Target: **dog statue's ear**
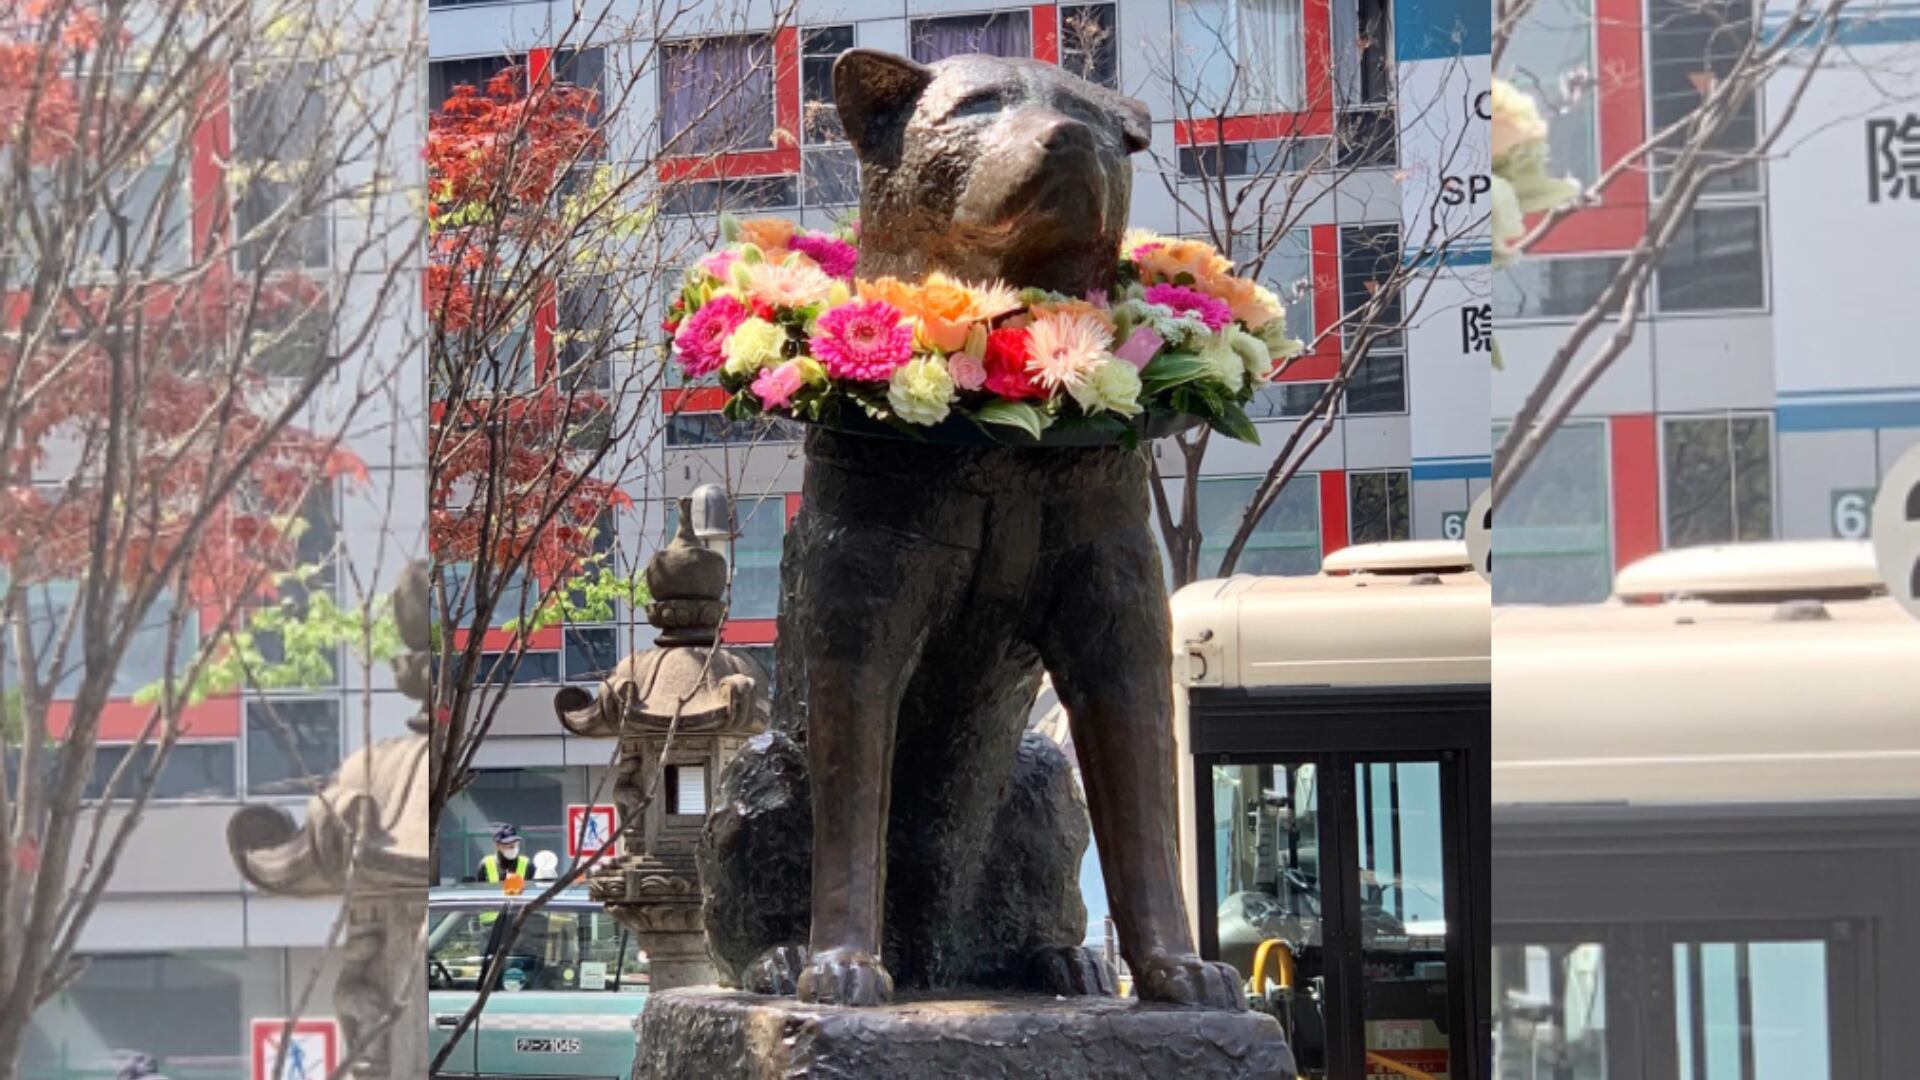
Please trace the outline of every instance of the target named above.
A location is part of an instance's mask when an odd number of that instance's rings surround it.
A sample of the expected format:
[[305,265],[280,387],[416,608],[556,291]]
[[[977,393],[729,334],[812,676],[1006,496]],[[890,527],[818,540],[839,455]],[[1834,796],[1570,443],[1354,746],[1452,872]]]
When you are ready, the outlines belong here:
[[840,54],[833,67],[833,89],[838,116],[850,142],[862,157],[903,128],[918,99],[934,77],[931,68],[906,58],[876,50],[855,48]]
[[1147,150],[1151,145],[1152,137],[1151,114],[1144,104],[1132,97],[1118,96],[1118,103],[1125,143],[1129,153],[1137,153]]

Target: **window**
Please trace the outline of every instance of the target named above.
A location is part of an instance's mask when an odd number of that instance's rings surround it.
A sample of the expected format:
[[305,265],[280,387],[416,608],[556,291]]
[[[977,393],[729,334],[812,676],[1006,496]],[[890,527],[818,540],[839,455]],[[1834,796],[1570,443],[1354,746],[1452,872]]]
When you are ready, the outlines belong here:
[[[296,565],[312,569],[308,584],[288,581],[279,588],[279,604],[296,618],[305,615],[311,592],[332,593],[337,579],[338,516],[336,506],[336,489],[332,483],[323,483],[312,488],[301,511],[302,530],[296,543]],[[282,634],[272,630],[258,630],[254,634],[256,648],[269,664],[284,664],[288,660]],[[338,685],[338,655],[323,655],[318,658],[327,665],[324,676],[309,671],[301,673],[302,689]]]
[[1683,941],[1672,944],[1672,993],[1677,1040],[1676,1055],[1685,1077],[1788,1076],[1823,1077],[1830,1074],[1833,1048],[1828,1019],[1829,977],[1826,942],[1816,940],[1784,941]]
[[646,962],[638,951],[638,940],[603,909],[548,906],[529,914],[504,968],[503,988],[561,992],[645,992]]
[[776,696],[777,670],[775,646],[769,645],[761,646],[735,646],[733,651],[749,656],[757,662],[766,674],[767,684],[764,688],[765,693],[770,701]]
[[440,868],[442,880],[458,881],[474,876],[483,857],[493,853],[492,830],[497,823],[513,823],[523,835],[523,854],[531,858],[546,849],[564,857],[566,845],[566,806],[593,801],[586,767],[548,768],[478,769],[469,785],[451,800],[441,827]]
[[[1258,279],[1275,292],[1285,306],[1286,325],[1289,335],[1311,344],[1316,330],[1314,318],[1314,273],[1310,228],[1300,227],[1278,235],[1259,236],[1251,232],[1237,233],[1233,239],[1231,256],[1239,267],[1256,269]],[[1260,258],[1263,246],[1266,256]]]
[[855,38],[853,25],[808,28],[802,32],[803,137],[808,144],[845,142],[844,131],[837,113],[831,78],[833,65],[840,54],[853,47]]
[[1229,116],[1298,111],[1304,107],[1303,48],[1304,33],[1299,0],[1175,0],[1176,111],[1182,114]]
[[967,54],[983,54],[1006,58],[1029,58],[1032,54],[1031,14],[1025,9],[984,14],[915,19],[910,23],[911,55],[916,62],[929,63],[952,56]]
[[1549,117],[1548,159],[1550,172],[1586,181],[1597,179],[1603,170],[1598,140],[1600,89],[1589,88],[1575,92],[1563,88],[1563,79],[1571,72],[1595,73],[1595,24],[1593,0],[1539,0],[1516,25],[1501,60],[1508,79],[1540,103],[1544,115]]
[[1181,175],[1187,178],[1209,178],[1223,176],[1267,176],[1308,171],[1327,159],[1328,141],[1318,136],[1245,142],[1209,143],[1179,148],[1179,164]]
[[332,326],[335,309],[323,291],[311,301],[291,300],[288,304],[270,309],[263,303],[255,317],[248,346],[251,356],[249,365],[255,373],[271,377],[306,378],[329,360]]
[[570,392],[613,389],[612,356],[616,350],[610,334],[616,323],[613,307],[617,293],[608,275],[594,275],[569,281],[561,292],[557,308],[557,348],[560,366],[558,380],[563,390]]
[[[186,266],[190,251],[189,208],[192,202],[188,155],[182,152],[184,139],[179,119],[143,122],[135,117],[142,93],[155,94],[154,73],[129,72],[115,76],[112,88],[79,88],[77,107],[120,115],[111,119],[93,118],[125,145],[113,165],[92,157],[77,171],[49,165],[35,166],[27,180],[28,196],[51,231],[46,237],[59,246],[71,246],[75,275],[139,276]],[[7,261],[35,259],[39,240],[23,222],[10,228],[7,248],[0,251],[0,258]]]
[[490,942],[499,918],[495,908],[435,909],[431,914],[428,935],[428,985],[431,990],[476,991],[486,968]]
[[831,74],[836,57],[854,45],[854,27],[848,25],[809,29],[802,32],[803,147],[801,198],[806,206],[838,206],[859,203],[858,161],[851,147],[847,145],[833,96]]
[[1346,413],[1351,415],[1404,413],[1408,411],[1405,375],[1405,357],[1396,353],[1384,354],[1377,349],[1358,363],[1347,387],[1344,404]]
[[1355,544],[1411,539],[1409,487],[1410,473],[1406,470],[1349,473],[1350,515],[1350,541]]
[[[1624,267],[1624,259],[1616,256],[1586,257],[1529,257],[1503,267],[1500,273],[1492,275],[1494,312],[1497,320],[1577,317],[1588,311]],[[1616,302],[1611,311],[1617,313],[1620,305]]]
[[1760,206],[1699,206],[1680,222],[1673,240],[1657,266],[1655,285],[1659,309],[1664,312],[1694,312],[1724,310],[1755,310],[1765,307],[1764,253]]
[[[502,583],[497,569],[490,579],[490,589],[496,595],[490,624],[494,628],[534,613],[539,601],[539,591],[521,570]],[[473,584],[471,564],[441,564],[437,569],[441,572],[446,604],[458,630],[472,629],[481,597],[476,596],[477,586]],[[434,617],[439,618],[439,598],[434,601]]]
[[[168,754],[152,790],[151,798],[180,800],[232,799],[237,796],[236,747],[232,741],[213,742],[178,742]],[[139,789],[160,748],[154,742],[135,746],[125,745],[103,745],[96,747],[92,769],[82,795],[89,800],[103,799],[110,779],[130,753],[136,754],[135,763],[115,787],[115,800],[126,801]]]
[[484,56],[464,59],[436,61],[430,64],[428,71],[428,98],[430,110],[438,113],[451,96],[455,87],[463,85],[471,86],[483,92],[493,77],[504,69],[520,66],[525,58],[508,56]]
[[801,437],[801,426],[793,422],[772,417],[745,421],[730,421],[717,411],[696,413],[673,413],[666,417],[666,444],[670,447],[686,448],[708,446],[752,444],[758,442],[777,442],[798,441]]
[[328,164],[326,118],[328,107],[324,66],[315,61],[245,67],[238,73],[233,113],[234,163],[242,180],[236,206],[240,264],[243,270],[325,267],[330,255],[329,218],[324,208],[305,204],[315,193],[302,191],[316,169]]
[[661,135],[664,152],[676,155],[698,155],[773,148],[775,136],[774,58],[771,38],[765,35],[737,35],[665,43],[661,47]]
[[[1388,105],[1394,100],[1392,47],[1393,31],[1390,0],[1337,0],[1332,5],[1333,57],[1336,103],[1340,108]],[[1431,31],[1450,32],[1451,28],[1434,27]]]
[[[135,630],[113,674],[109,690],[110,697],[125,699],[164,680],[170,640],[175,646],[174,676],[185,677],[195,659],[199,638],[197,613],[189,606],[176,633],[170,623],[177,605],[169,593],[159,595]],[[70,699],[78,694],[83,675],[84,656],[78,629],[68,642],[60,671],[53,671],[51,653],[58,644],[77,592],[72,582],[54,582],[29,589],[27,631],[34,642],[34,655],[40,666],[40,678],[55,683],[54,698]],[[8,664],[18,662],[9,656]]]
[[1246,407],[1249,417],[1256,420],[1267,419],[1292,419],[1306,416],[1327,390],[1329,382],[1274,382],[1259,390]]
[[[1602,601],[1611,591],[1611,564],[1607,435],[1599,423],[1568,423],[1553,434],[1534,463],[1509,494],[1495,527],[1497,562],[1493,578],[1494,599],[1501,603],[1572,603]],[[1495,431],[1495,443],[1504,432]]]
[[1060,38],[1060,65],[1069,72],[1091,82],[1112,88],[1119,87],[1116,16],[1114,3],[1066,5],[1059,8]]
[[[1649,132],[1657,132],[1685,120],[1702,106],[1704,95],[1715,83],[1730,76],[1756,33],[1756,10],[1750,0],[1648,0],[1648,75],[1652,120]],[[1708,164],[1737,162],[1754,150],[1758,139],[1758,94],[1748,95],[1719,138],[1706,147]],[[1750,161],[1711,180],[1704,190],[1709,193],[1757,191],[1760,176],[1757,163]],[[1681,143],[1675,142],[1653,149],[1656,191],[1663,186],[1668,169],[1681,152]]]
[[692,182],[676,182],[664,195],[665,213],[686,216],[790,208],[798,205],[798,190],[795,176],[759,176]]
[[1773,535],[1771,436],[1771,420],[1763,415],[1669,420],[1664,424],[1663,459],[1665,473],[1667,541],[1669,547],[1768,539]]
[[1397,113],[1390,105],[1343,111],[1338,116],[1339,143],[1337,165],[1342,168],[1357,167],[1389,168],[1397,164]]
[[1606,946],[1597,942],[1503,944],[1494,946],[1492,966],[1495,995],[1495,1075],[1526,1075],[1532,1061],[1553,1060],[1565,1066],[1563,1074],[1588,1080],[1605,1080],[1609,1077],[1606,963]]
[[[1281,491],[1257,525],[1234,568],[1235,573],[1270,575],[1306,575],[1318,572],[1321,563],[1317,485],[1313,474],[1298,474]],[[1199,567],[1202,576],[1218,575],[1223,557],[1260,481],[1256,478],[1201,478],[1197,507],[1203,537]]]
[[677,765],[666,767],[666,791],[668,812],[675,815],[704,816],[707,811],[706,786],[706,768],[700,765]]
[[[1378,289],[1393,281],[1401,263],[1401,237],[1398,223],[1341,227],[1340,234],[1342,315],[1351,316],[1370,301]],[[1401,341],[1402,297],[1397,293],[1380,306],[1371,321],[1376,330],[1373,340],[1373,348],[1399,348]],[[1352,341],[1361,323],[1355,319],[1343,328],[1346,339]]]
[[[235,1077],[246,1075],[248,1019],[254,1016],[289,1016],[288,987],[300,985],[303,977],[288,972],[288,949],[265,947],[221,952],[91,953],[71,985],[31,1016],[25,1042],[23,1075],[41,1080],[88,1077],[111,1078],[119,1072],[127,1052],[134,1049],[157,1058],[164,1075],[177,1078]],[[155,937],[165,940],[165,930],[155,926]]]
[[479,667],[482,673],[475,681],[480,685],[494,686],[556,683],[560,681],[560,653],[548,650],[527,650],[516,657],[510,652],[480,654]]
[[565,645],[564,656],[566,680],[572,682],[595,681],[605,678],[620,660],[618,631],[611,627],[567,627],[565,631]]
[[328,699],[272,699],[249,701],[246,705],[247,735],[247,788],[252,795],[285,795],[308,794],[317,791],[341,760],[340,702]]

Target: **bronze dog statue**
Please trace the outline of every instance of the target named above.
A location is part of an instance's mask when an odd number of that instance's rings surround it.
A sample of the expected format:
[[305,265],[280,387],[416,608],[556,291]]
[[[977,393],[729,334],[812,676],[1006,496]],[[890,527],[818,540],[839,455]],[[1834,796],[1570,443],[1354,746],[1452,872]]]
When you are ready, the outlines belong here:
[[[1057,747],[1024,731],[1043,667],[1068,710],[1121,947],[1143,1000],[1243,1009],[1238,973],[1195,955],[1178,877],[1168,600],[1149,516],[1149,457],[1139,449],[966,447],[891,440],[813,429],[808,436],[804,499],[783,553],[775,732],[752,743],[727,771],[702,856],[710,938],[721,967],[750,989],[825,1003],[868,1005],[889,1001],[894,985],[1036,988],[1059,994],[1113,993],[1112,973],[1082,945],[1087,917],[1075,883],[1087,829],[1070,773]],[[1042,63],[967,55],[927,65],[857,49],[837,61],[833,86],[841,120],[862,164],[861,276],[917,280],[934,271],[1081,296],[1111,286],[1130,199],[1130,155],[1149,145],[1149,116],[1140,104]]]

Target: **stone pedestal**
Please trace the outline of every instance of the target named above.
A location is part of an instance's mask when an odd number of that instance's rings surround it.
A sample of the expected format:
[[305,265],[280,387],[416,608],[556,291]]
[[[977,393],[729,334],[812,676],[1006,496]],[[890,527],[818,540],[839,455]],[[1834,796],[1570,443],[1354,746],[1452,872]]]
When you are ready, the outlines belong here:
[[1276,1020],[1266,1015],[1148,1006],[1125,1000],[1011,996],[917,1001],[906,995],[892,1006],[864,1010],[802,1005],[794,1001],[702,987],[651,995],[641,1019],[633,1080],[895,1080],[1241,1080],[1292,1080],[1295,1066]]

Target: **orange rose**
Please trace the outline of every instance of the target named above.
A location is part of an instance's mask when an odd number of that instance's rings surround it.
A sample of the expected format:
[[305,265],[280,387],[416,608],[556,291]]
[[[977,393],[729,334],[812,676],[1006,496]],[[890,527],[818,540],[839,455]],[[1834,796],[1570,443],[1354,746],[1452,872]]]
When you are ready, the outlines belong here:
[[769,257],[776,257],[786,251],[795,231],[796,225],[787,219],[772,217],[763,217],[741,221],[738,226],[741,240],[757,247]]
[[857,282],[857,290],[862,299],[878,299],[893,305],[917,322],[920,336],[926,344],[947,352],[956,351],[964,345],[973,324],[989,320],[1019,306],[1018,296],[1003,286],[974,287],[936,271],[923,285],[915,287],[891,278]]
[[1285,313],[1276,296],[1250,279],[1226,274],[1202,277],[1197,286],[1206,293],[1227,303],[1234,317],[1253,331]]
[[1138,259],[1143,279],[1149,283],[1173,281],[1181,274],[1187,274],[1196,282],[1210,278],[1231,275],[1232,263],[1203,241],[1188,239],[1170,239],[1140,255]]

